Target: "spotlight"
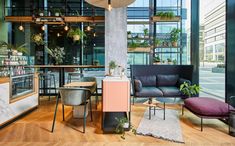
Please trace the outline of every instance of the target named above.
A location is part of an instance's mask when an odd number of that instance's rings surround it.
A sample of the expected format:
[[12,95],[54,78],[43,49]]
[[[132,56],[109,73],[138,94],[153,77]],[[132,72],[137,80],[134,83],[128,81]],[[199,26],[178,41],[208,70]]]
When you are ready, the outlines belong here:
[[57,33],[57,37],[60,37],[61,36],[60,33]]
[[108,0],[108,11],[111,11],[112,10],[111,1],[112,0]]
[[96,32],[95,33],[94,31],[93,36],[96,37]]

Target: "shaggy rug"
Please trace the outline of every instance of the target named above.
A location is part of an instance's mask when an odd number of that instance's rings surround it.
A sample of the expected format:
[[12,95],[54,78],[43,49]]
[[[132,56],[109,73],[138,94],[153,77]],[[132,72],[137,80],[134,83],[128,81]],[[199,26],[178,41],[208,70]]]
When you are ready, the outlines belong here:
[[143,117],[137,129],[137,134],[141,135],[145,135],[152,136],[158,138],[175,142],[184,143],[184,141],[182,135],[179,119],[178,115],[178,111],[174,110],[166,109],[166,118],[167,119],[163,120],[163,110],[156,110],[156,114],[154,116],[153,114],[153,110],[152,113],[151,120],[149,120],[149,113],[148,108],[145,112]]

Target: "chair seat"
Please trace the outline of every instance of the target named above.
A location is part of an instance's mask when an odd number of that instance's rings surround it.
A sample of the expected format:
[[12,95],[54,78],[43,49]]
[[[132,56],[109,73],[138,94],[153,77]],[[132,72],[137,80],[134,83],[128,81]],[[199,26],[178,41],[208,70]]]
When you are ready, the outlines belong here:
[[196,114],[200,115],[200,116],[217,117],[227,117],[229,115],[228,104],[219,100],[213,98],[203,97],[197,97],[193,98],[189,98],[184,101],[184,104],[186,108],[187,108]]
[[157,87],[163,92],[163,96],[166,97],[177,97],[181,96],[181,91],[176,87]]
[[134,96],[145,97],[162,97],[163,95],[163,93],[158,88],[154,87],[142,87],[142,90],[140,92],[136,92],[136,95]]

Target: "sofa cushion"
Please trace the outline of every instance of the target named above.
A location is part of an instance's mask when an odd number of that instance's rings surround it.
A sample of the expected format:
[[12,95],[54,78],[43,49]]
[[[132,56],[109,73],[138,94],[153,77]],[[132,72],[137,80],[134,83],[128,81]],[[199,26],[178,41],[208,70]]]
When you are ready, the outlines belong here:
[[198,97],[196,98],[189,98],[184,101],[185,107],[186,107],[196,114],[198,114],[202,116],[208,116],[215,117],[228,116],[229,112],[228,111],[228,104],[219,100],[213,98],[203,97]]
[[155,87],[142,87],[142,90],[140,92],[136,92],[135,95],[137,97],[162,97],[163,95],[163,94],[160,89],[159,89]]
[[181,95],[181,91],[176,87],[157,87],[163,92],[163,96],[166,97],[180,97]]
[[142,84],[140,80],[135,79],[134,81],[135,91],[140,92],[142,89]]
[[179,75],[157,75],[157,86],[160,86],[158,87],[163,86],[176,86],[177,80],[178,82]]
[[134,78],[140,80],[143,86],[146,87],[155,87],[156,85],[156,76],[150,76],[152,75],[148,76],[138,76]]

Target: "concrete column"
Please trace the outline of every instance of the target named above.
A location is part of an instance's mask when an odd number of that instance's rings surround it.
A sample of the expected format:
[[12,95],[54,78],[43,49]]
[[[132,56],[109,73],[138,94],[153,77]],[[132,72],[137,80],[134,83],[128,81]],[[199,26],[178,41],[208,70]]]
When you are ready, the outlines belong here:
[[119,65],[125,68],[126,70],[127,66],[127,14],[126,7],[124,8],[113,8],[112,11],[105,11],[105,67],[105,72],[108,73],[108,68],[109,62],[113,60],[114,61]]
[[4,7],[3,0],[1,0],[0,3],[0,40],[7,42],[8,42],[8,26],[6,22],[4,22],[3,12],[4,14],[3,10],[4,12]]

